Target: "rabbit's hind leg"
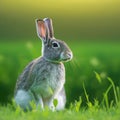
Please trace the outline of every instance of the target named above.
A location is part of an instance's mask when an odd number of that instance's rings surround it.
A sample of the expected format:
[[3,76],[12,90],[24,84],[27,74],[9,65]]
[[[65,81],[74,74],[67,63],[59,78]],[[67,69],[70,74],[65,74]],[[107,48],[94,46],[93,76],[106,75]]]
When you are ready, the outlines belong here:
[[31,110],[32,108],[30,104],[31,102],[35,102],[35,100],[33,94],[29,91],[22,90],[18,90],[16,95],[15,96],[15,100],[18,106],[19,105],[23,110],[27,111],[25,110]]

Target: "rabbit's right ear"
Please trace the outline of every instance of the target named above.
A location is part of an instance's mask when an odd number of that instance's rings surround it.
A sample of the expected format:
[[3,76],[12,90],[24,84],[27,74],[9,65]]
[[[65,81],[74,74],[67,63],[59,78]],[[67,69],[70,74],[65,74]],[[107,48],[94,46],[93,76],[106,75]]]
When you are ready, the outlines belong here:
[[36,19],[36,25],[38,37],[41,38],[45,43],[47,41],[48,37],[48,30],[46,26],[44,21],[40,19]]
[[46,25],[48,28],[49,34],[49,38],[54,38],[54,32],[53,28],[52,19],[49,18],[46,18],[42,20],[46,23]]

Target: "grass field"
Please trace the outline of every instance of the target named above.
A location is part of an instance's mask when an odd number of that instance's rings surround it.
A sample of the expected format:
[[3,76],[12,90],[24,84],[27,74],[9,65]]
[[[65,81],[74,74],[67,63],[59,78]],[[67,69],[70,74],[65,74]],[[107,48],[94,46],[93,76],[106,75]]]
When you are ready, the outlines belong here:
[[[1,42],[0,45],[0,100],[1,104],[0,111],[0,120],[8,120],[15,119],[21,120],[28,119],[30,120],[35,119],[70,119],[95,120],[119,120],[120,118],[120,74],[119,76],[120,70],[120,43],[110,42],[98,42],[77,42],[71,43],[67,42],[71,48],[73,52],[74,56],[73,60],[71,62],[65,63],[66,71],[66,83],[65,85],[67,97],[67,108],[65,111],[57,112],[52,112],[46,109],[45,111],[35,110],[25,113],[18,108],[15,110],[12,105],[7,104],[12,100],[14,91],[15,83],[18,76],[22,71],[25,66],[33,59],[41,55],[41,43],[29,41],[24,42]],[[77,101],[81,95],[82,102],[77,102]]]
[[86,110],[84,109],[80,109],[80,111],[78,111],[75,109],[73,110],[69,109],[62,111],[57,112],[53,112],[47,109],[46,109],[42,111],[38,110],[34,110],[29,112],[26,112],[26,113],[22,111],[18,108],[19,109],[13,110],[14,109],[10,106],[6,107],[0,107],[0,120],[39,120],[37,119],[46,120],[52,120],[50,119],[59,120],[74,120],[72,119],[77,120],[119,120],[120,118],[120,106],[117,108],[110,108],[109,110],[103,109],[101,109],[97,106],[92,106]]

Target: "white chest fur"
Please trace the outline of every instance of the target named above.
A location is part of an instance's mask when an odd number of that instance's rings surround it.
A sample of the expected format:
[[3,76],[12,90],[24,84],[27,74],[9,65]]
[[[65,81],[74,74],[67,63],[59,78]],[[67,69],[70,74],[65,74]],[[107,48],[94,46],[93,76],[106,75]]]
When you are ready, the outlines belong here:
[[56,64],[47,62],[43,64],[45,65],[43,66],[40,64],[36,64],[38,65],[34,67],[32,74],[34,74],[31,76],[35,76],[34,79],[34,83],[31,88],[34,92],[34,93],[39,94],[44,98],[48,98],[54,94],[57,94],[62,88],[64,84],[65,80],[65,69],[63,64],[62,63]]

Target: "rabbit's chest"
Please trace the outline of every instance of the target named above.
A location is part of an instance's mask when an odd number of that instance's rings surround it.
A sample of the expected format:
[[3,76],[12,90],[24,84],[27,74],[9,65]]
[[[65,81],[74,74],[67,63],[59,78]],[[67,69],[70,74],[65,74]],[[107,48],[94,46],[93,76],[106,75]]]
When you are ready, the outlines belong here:
[[52,71],[50,72],[48,78],[47,76],[48,81],[47,79],[49,85],[49,87],[50,85],[53,90],[58,88],[62,85],[64,84],[65,80],[65,72],[63,68],[59,67],[56,67],[50,70]]
[[65,69],[63,64],[53,65],[48,65],[50,64],[46,65],[46,67],[42,67],[37,71],[38,73],[35,79],[35,84],[34,88],[35,92],[42,94],[42,96],[46,97],[51,95],[58,91],[63,87],[65,80]]
[[50,66],[47,68],[48,72],[46,74],[46,81],[45,79],[47,87],[50,87],[51,88],[53,92],[62,87],[65,81],[65,71],[63,66],[59,65],[57,66],[51,66],[50,68]]

